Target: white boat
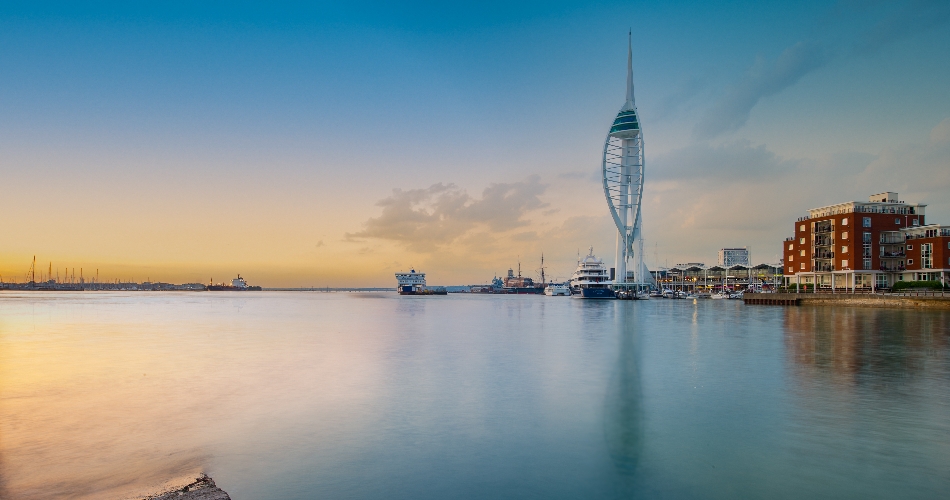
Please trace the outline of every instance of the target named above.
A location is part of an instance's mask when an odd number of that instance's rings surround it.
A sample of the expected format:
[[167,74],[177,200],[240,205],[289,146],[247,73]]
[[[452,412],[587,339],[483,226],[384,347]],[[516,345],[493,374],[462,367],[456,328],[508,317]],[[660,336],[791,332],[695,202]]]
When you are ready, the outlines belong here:
[[711,294],[710,298],[713,299],[726,299],[730,298],[728,293],[719,292],[717,293]]
[[548,296],[571,296],[571,291],[570,287],[566,284],[553,284],[553,283],[544,288],[544,294]]
[[602,260],[595,257],[591,247],[588,255],[579,261],[577,267],[569,281],[572,294],[575,298],[590,299],[615,299],[616,295],[610,287],[613,283],[609,277],[608,271]]

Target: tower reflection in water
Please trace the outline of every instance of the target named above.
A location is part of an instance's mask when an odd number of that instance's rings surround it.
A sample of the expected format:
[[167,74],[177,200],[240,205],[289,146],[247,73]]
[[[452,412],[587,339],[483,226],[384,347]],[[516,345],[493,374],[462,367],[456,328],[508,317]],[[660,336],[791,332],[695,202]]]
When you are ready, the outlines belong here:
[[643,443],[642,414],[642,396],[637,339],[640,323],[637,313],[637,308],[628,303],[616,302],[617,312],[615,317],[619,338],[617,363],[608,388],[605,401],[604,424],[605,438],[611,459],[620,475],[631,477],[635,474],[640,457]]

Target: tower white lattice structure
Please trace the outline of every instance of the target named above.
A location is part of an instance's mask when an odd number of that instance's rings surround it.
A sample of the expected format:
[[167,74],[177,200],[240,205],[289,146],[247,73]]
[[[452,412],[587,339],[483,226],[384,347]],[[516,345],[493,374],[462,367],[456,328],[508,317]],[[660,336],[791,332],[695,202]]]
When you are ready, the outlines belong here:
[[[641,236],[642,215],[641,208],[644,178],[644,160],[643,137],[634,98],[632,67],[632,33],[628,38],[627,82],[626,100],[614,121],[605,141],[602,166],[603,186],[610,211],[618,231],[617,242],[615,288],[639,287],[653,280],[647,275],[643,260],[643,242]],[[628,278],[628,270],[634,275]]]

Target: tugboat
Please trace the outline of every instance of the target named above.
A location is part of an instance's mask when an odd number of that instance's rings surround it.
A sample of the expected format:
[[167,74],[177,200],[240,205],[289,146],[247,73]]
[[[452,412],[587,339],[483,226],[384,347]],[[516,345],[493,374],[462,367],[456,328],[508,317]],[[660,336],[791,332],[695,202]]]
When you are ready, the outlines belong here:
[[249,286],[244,278],[243,278],[238,274],[237,278],[231,280],[231,284],[229,285],[221,283],[219,284],[213,284],[213,279],[211,284],[206,288],[210,291],[261,291],[263,287],[257,286]]
[[400,295],[447,295],[447,290],[441,287],[429,288],[426,286],[425,273],[416,272],[413,268],[409,273],[400,272],[395,274],[397,281],[397,290]]
[[613,283],[609,278],[608,271],[602,260],[595,257],[592,246],[587,256],[578,262],[578,266],[569,282],[574,297],[585,299],[616,299],[616,294],[610,287]]

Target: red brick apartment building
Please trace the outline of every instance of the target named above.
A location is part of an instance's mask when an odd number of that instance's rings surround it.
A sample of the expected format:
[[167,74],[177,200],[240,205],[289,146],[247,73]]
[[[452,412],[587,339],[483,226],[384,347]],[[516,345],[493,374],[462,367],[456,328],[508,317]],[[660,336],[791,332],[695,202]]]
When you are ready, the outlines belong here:
[[784,275],[787,284],[816,284],[820,287],[847,289],[888,287],[899,281],[936,280],[946,283],[950,275],[950,226],[930,225],[925,224],[925,204],[908,204],[899,200],[896,192],[887,192],[870,196],[868,202],[848,202],[812,209],[795,223],[794,236],[783,241]]

